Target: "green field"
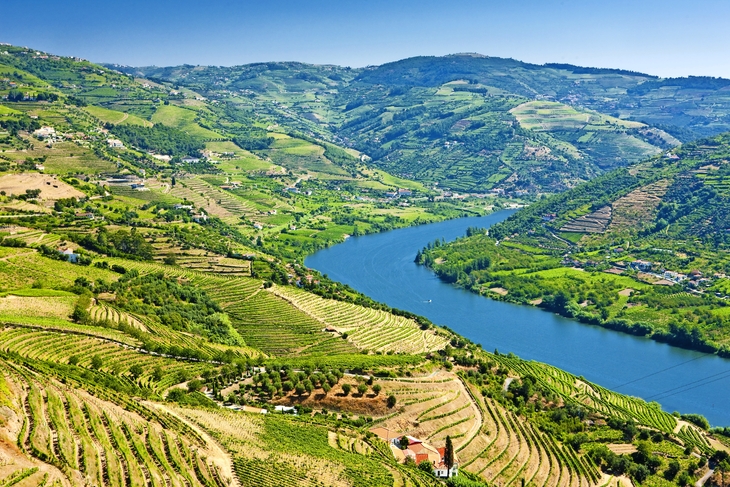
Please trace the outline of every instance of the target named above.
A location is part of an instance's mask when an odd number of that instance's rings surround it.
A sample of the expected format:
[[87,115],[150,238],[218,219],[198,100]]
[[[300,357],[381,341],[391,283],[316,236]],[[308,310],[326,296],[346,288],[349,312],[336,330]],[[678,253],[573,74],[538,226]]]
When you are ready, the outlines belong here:
[[152,123],[134,115],[97,106],[89,106],[84,108],[86,111],[103,122],[114,124],[127,124],[134,125],[151,126]]

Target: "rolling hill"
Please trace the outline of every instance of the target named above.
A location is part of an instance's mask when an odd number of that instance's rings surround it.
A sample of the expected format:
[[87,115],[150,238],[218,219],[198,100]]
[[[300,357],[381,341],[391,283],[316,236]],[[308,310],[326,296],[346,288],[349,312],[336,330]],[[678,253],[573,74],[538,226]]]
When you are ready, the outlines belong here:
[[[240,67],[236,99],[194,85],[194,78],[229,68],[176,67],[143,79],[85,61],[12,46],[0,47],[0,278],[0,487],[157,487],[314,486],[483,487],[489,485],[592,486],[688,483],[706,475],[721,483],[729,470],[730,430],[711,427],[700,415],[663,412],[658,404],[616,393],[550,366],[486,350],[422,317],[377,302],[302,265],[302,256],[351,236],[486,212],[501,202],[492,198],[443,201],[424,183],[385,172],[332,130],[365,115],[364,105],[336,112],[341,87],[368,86],[368,104],[403,103],[391,116],[405,129],[415,117],[443,120],[473,108],[474,124],[454,122],[461,129],[500,131],[501,124],[566,154],[561,163],[588,157],[561,133],[578,130],[588,143],[602,137],[675,142],[663,132],[588,109],[511,94],[491,97],[458,89],[463,83],[443,82],[436,87],[448,101],[435,101],[432,86],[392,92],[356,79],[363,71],[288,63]],[[727,139],[719,136],[602,176],[569,192],[571,199],[544,199],[497,231],[519,233],[523,215],[538,215],[535,239],[570,253],[581,229],[602,224],[599,200],[624,216],[618,232],[628,239],[685,238],[704,256],[721,255],[725,243],[702,230],[708,206],[679,204],[688,190],[718,201],[727,189],[724,179]],[[706,338],[710,326],[722,331],[704,298],[674,289],[670,295],[642,293],[639,299],[668,299],[699,310],[690,337]],[[449,461],[449,443],[460,475],[445,482],[434,477],[434,466]],[[594,163],[561,173],[575,181],[604,171]],[[540,226],[544,211],[559,213],[554,225],[573,225],[566,230]],[[498,249],[528,249],[517,234]],[[585,245],[602,245],[609,232],[588,234]],[[380,134],[381,128],[351,125],[352,132]],[[534,146],[535,161],[554,152]],[[586,316],[602,304],[594,292]],[[311,100],[292,107],[292,92]],[[636,221],[627,211],[646,201]],[[724,345],[724,334],[701,343]],[[416,95],[423,97],[422,108],[408,105]],[[633,141],[639,152],[659,150]]]
[[730,356],[730,327],[726,312],[730,264],[727,258],[730,205],[727,176],[730,170],[730,135],[722,135],[685,144],[672,151],[625,168],[615,170],[566,192],[537,202],[484,233],[474,230],[472,235],[445,245],[426,249],[419,258],[422,263],[432,266],[442,278],[498,298],[536,305],[593,323],[699,350]]
[[230,67],[182,66],[166,68],[112,67],[139,76],[146,76],[186,86],[213,98],[268,115],[283,125],[356,149],[370,158],[377,167],[442,188],[472,192],[494,190],[516,196],[561,191],[613,168],[633,164],[685,141],[730,130],[730,80],[707,78],[660,79],[646,74],[614,69],[587,68],[562,64],[538,65],[468,53],[441,57],[418,57],[378,66],[357,69],[289,63],[267,63]]

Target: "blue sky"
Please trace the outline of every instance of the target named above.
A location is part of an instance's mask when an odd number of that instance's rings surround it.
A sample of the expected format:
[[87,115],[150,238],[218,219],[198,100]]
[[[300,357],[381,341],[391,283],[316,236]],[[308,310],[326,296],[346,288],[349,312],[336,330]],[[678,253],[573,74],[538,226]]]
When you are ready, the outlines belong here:
[[441,55],[458,52],[474,52],[537,63],[562,62],[588,66],[625,68],[663,76],[704,75],[730,77],[730,29],[726,26],[730,15],[730,2],[717,0],[615,0],[539,0],[400,0],[335,1],[329,0],[220,0],[163,2],[152,0],[106,1],[72,0],[61,3],[37,0],[27,13],[0,16],[0,41],[31,47],[63,55],[76,55],[93,61],[137,65],[213,64],[229,65],[263,61],[297,61],[338,64],[356,67],[383,63],[417,55]]

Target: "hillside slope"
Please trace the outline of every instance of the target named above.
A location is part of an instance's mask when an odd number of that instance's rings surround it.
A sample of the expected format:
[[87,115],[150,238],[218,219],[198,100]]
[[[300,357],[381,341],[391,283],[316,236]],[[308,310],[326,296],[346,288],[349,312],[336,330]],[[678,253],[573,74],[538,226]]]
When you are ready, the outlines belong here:
[[441,246],[426,249],[419,257],[421,262],[433,267],[444,279],[461,284],[479,292],[518,302],[536,304],[582,320],[700,350],[730,354],[730,325],[726,314],[730,264],[727,256],[730,221],[730,196],[727,177],[730,172],[730,134],[686,144],[666,154],[626,168],[616,170],[567,192],[543,200],[521,211],[489,230],[489,235],[475,229],[469,237]]
[[[272,115],[214,99],[162,80],[136,79],[79,59],[61,58],[28,49],[8,47],[0,62],[6,80],[0,91],[0,217],[0,487],[97,486],[114,487],[359,486],[440,487],[433,465],[450,457],[437,451],[451,442],[459,468],[458,485],[531,485],[585,487],[652,482],[674,477],[686,483],[712,472],[708,465],[727,465],[730,430],[712,429],[701,416],[664,413],[657,404],[617,394],[550,366],[490,352],[419,316],[377,302],[302,265],[301,256],[354,235],[490,211],[496,200],[440,201],[420,182],[396,177],[361,161],[357,152],[324,140],[325,135],[278,123]],[[591,124],[616,125],[617,120],[590,112]],[[575,123],[575,112],[561,107],[561,124]],[[432,445],[425,457],[420,442],[400,441],[408,434]],[[521,106],[520,123],[531,124],[530,106]],[[283,92],[289,75],[283,70],[274,80]],[[344,70],[325,84],[352,80]],[[279,101],[276,113],[289,113]]]
[[730,129],[730,80],[707,78],[662,79],[645,74],[614,69],[587,68],[562,64],[535,65],[514,60],[470,54],[462,54],[439,57],[418,57],[362,69],[309,65],[298,63],[270,63],[231,67],[182,66],[167,68],[135,68],[114,66],[122,71],[170,81],[275,118],[281,124],[356,148],[386,170],[450,189],[474,192],[495,189],[515,196],[560,191],[610,169],[635,163],[679,143]]

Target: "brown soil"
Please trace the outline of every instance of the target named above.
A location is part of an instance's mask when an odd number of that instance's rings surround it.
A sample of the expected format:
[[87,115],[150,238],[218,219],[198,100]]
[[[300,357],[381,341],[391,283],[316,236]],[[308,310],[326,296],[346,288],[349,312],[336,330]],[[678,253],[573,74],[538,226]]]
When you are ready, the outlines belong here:
[[594,212],[580,217],[565,224],[560,230],[565,232],[588,233],[603,233],[607,228],[612,217],[612,208],[609,206],[605,206]]
[[38,173],[21,173],[17,174],[10,174],[0,177],[0,191],[4,191],[9,195],[19,195],[24,194],[26,190],[41,189],[40,199],[46,201],[52,201],[64,198],[76,197],[79,198],[85,196],[82,192],[63,182],[52,176]]

